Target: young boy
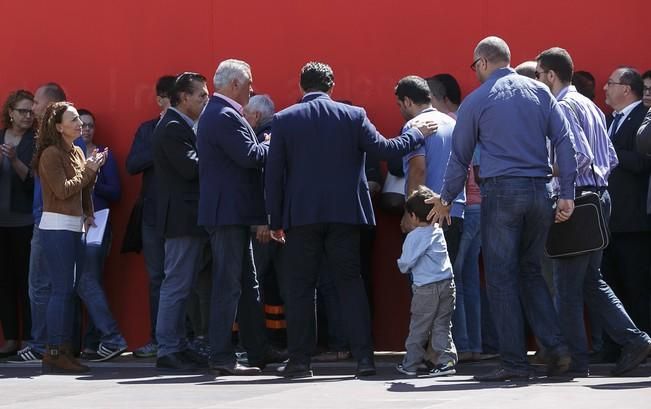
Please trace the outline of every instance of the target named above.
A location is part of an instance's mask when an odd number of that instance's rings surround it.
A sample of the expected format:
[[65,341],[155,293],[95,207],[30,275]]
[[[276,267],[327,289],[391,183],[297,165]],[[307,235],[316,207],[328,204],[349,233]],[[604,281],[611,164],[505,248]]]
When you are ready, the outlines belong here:
[[408,222],[406,227],[409,232],[403,245],[402,255],[397,261],[400,271],[405,274],[410,273],[413,281],[412,290],[411,317],[409,334],[405,342],[406,352],[403,362],[396,367],[399,372],[412,376],[417,375],[417,367],[422,364],[426,353],[424,347],[431,336],[431,349],[437,357],[434,368],[429,371],[430,376],[440,376],[456,374],[457,353],[451,336],[451,321],[455,305],[455,289],[451,263],[447,253],[447,248],[442,229],[436,225],[431,225],[427,220],[427,216],[433,205],[425,204],[424,200],[433,197],[434,193],[426,186],[420,186],[408,198],[405,206]]

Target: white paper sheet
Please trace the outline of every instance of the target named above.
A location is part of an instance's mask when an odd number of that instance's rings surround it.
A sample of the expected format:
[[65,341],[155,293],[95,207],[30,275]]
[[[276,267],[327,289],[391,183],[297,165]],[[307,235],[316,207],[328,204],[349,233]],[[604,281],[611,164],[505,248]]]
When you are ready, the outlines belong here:
[[94,214],[94,222],[96,226],[91,226],[86,234],[86,241],[87,245],[96,246],[101,246],[104,235],[108,221],[109,213],[109,208],[97,211]]

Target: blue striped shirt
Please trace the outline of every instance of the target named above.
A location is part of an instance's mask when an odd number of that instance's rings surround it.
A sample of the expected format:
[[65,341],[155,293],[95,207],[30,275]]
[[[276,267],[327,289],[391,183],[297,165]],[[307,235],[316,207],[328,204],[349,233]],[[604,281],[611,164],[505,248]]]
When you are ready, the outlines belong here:
[[[570,85],[560,91],[556,97],[570,124],[574,137],[577,152],[586,152],[585,155],[591,160],[586,164],[584,160],[577,158],[579,163],[576,186],[591,186],[604,187],[608,185],[607,180],[612,169],[618,165],[618,159],[614,147],[608,135],[605,116],[601,110],[590,100],[578,92],[574,86]],[[589,146],[583,148],[581,141],[586,141]],[[591,163],[594,163],[594,176],[592,170]]]

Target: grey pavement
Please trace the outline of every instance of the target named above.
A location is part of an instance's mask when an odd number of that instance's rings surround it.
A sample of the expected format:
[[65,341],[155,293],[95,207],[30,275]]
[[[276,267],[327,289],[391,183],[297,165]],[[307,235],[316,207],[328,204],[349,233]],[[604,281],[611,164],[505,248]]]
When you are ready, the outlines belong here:
[[315,377],[307,379],[288,380],[275,376],[273,367],[268,368],[262,375],[246,377],[216,376],[207,372],[183,375],[163,374],[156,371],[152,360],[138,360],[126,355],[108,363],[90,363],[92,370],[90,374],[79,376],[40,375],[40,364],[12,364],[0,363],[0,408],[67,408],[143,408],[166,409],[203,408],[237,409],[352,408],[357,409],[494,408],[559,409],[563,408],[618,409],[648,408],[651,403],[651,365],[645,364],[623,377],[610,377],[608,374],[613,365],[593,365],[591,378],[569,380],[545,378],[541,367],[539,377],[528,383],[479,383],[472,380],[473,375],[490,370],[498,361],[459,364],[457,375],[437,378],[420,377],[412,378],[397,373],[394,368],[401,355],[377,356],[378,375],[361,380],[354,378],[354,362],[314,364]]

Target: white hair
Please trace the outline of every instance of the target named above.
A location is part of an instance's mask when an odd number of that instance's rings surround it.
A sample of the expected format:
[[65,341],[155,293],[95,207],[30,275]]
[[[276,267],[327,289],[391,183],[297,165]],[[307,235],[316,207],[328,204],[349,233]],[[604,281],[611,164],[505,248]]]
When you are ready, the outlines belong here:
[[249,102],[247,105],[247,109],[253,112],[259,112],[261,115],[261,122],[270,119],[273,115],[275,111],[275,107],[273,102],[269,96],[270,95],[262,94],[260,95],[256,95],[250,98]]
[[220,63],[217,68],[213,78],[213,84],[216,89],[222,89],[234,80],[250,79],[250,65],[244,61],[233,59],[228,59]]

